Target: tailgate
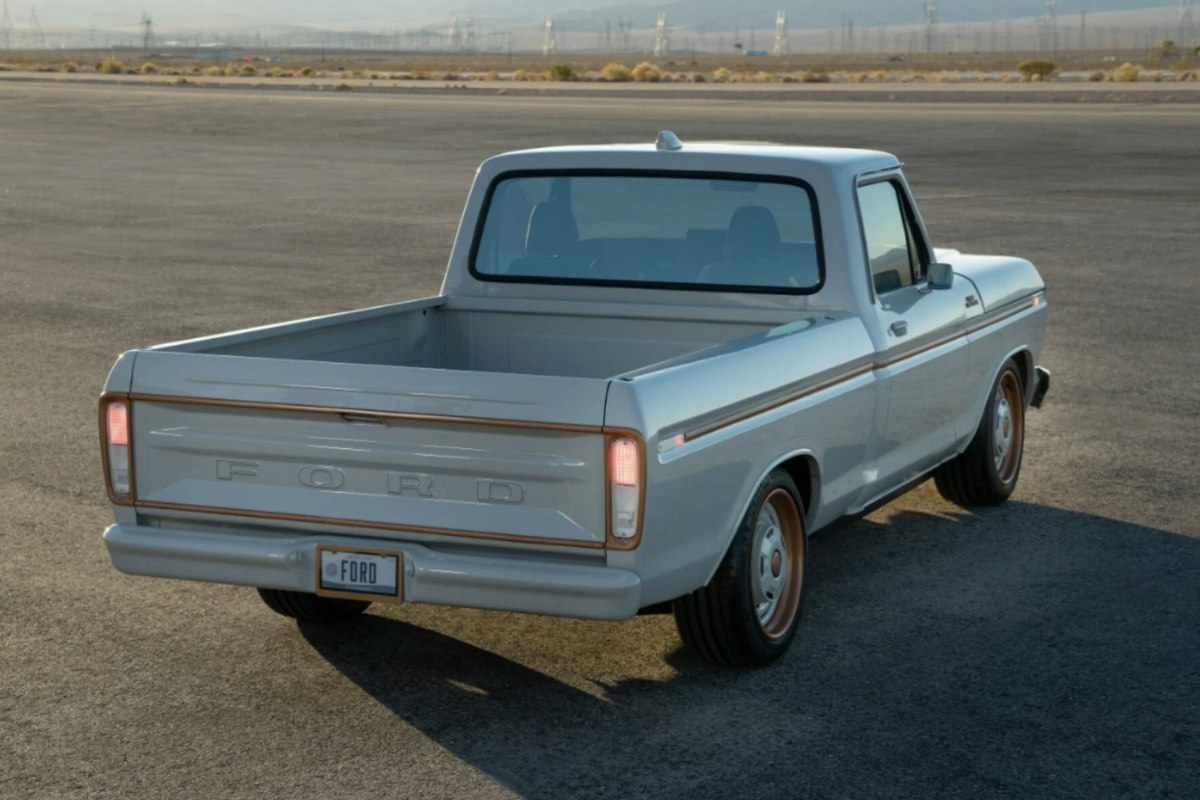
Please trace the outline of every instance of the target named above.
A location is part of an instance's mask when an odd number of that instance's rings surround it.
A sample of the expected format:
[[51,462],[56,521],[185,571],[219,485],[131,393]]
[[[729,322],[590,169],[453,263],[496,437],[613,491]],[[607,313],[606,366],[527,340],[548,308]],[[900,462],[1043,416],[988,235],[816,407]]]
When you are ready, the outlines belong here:
[[606,528],[603,417],[608,381],[144,351],[137,355],[131,392],[136,503],[139,508],[243,516],[252,518],[375,529],[381,537],[455,536],[596,548],[604,547]]

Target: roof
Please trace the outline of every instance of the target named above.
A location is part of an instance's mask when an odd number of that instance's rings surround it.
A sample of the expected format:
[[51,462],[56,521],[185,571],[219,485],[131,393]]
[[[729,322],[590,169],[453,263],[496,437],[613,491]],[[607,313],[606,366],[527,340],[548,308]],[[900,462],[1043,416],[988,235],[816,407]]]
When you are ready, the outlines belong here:
[[488,165],[498,171],[531,166],[531,162],[542,162],[543,166],[560,168],[568,164],[584,168],[635,166],[650,169],[670,169],[675,166],[693,169],[703,168],[704,161],[728,165],[732,159],[760,160],[787,160],[794,167],[800,162],[810,167],[821,168],[832,172],[857,174],[900,166],[899,160],[893,155],[879,151],[845,148],[797,146],[768,143],[726,142],[689,142],[685,140],[679,149],[661,149],[652,143],[644,144],[594,145],[540,148],[503,154],[489,160]]

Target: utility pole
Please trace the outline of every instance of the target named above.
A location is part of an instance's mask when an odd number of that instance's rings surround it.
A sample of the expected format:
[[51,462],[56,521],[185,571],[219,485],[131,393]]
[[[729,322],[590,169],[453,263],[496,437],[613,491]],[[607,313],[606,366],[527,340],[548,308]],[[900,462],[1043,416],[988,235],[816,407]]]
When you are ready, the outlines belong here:
[[776,37],[775,41],[774,54],[777,58],[782,58],[788,54],[788,36],[786,11],[781,9],[777,13]]
[[933,53],[935,48],[937,33],[937,21],[938,7],[937,3],[931,3],[927,2],[924,6],[926,19],[925,24],[926,53]]
[[0,49],[5,50],[11,49],[13,36],[13,24],[6,1],[4,2],[0,11]]
[[1079,49],[1086,51],[1087,49],[1087,11],[1082,11],[1080,15],[1080,32]]
[[664,57],[668,55],[669,51],[669,38],[665,12],[660,12],[657,19],[655,44],[653,53],[655,57]]
[[554,23],[552,14],[546,17],[545,25],[543,51],[544,56],[554,55],[558,53],[558,46]]
[[153,23],[149,13],[143,12],[140,24],[143,35],[143,45],[142,49],[144,55],[148,53],[153,42]]
[[1194,16],[1193,15],[1193,0],[1180,0],[1180,7],[1179,22],[1178,47],[1183,48],[1192,44]]

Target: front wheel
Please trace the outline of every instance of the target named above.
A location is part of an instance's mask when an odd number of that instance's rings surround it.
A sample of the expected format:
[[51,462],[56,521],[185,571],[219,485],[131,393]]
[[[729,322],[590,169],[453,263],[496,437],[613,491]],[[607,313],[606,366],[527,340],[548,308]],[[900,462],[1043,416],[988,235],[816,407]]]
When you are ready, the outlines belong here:
[[795,637],[803,603],[807,565],[807,539],[800,496],[789,474],[778,469],[759,487],[718,570],[708,585],[674,602],[673,609],[680,635],[686,645],[707,661],[724,666],[757,667],[768,665],[784,654]]
[[992,389],[987,406],[974,439],[962,454],[938,468],[935,474],[935,483],[942,496],[949,501],[964,507],[997,505],[1006,501],[1015,489],[1021,468],[1025,435],[1025,405],[1020,371],[1015,361],[1010,360],[1003,367]]

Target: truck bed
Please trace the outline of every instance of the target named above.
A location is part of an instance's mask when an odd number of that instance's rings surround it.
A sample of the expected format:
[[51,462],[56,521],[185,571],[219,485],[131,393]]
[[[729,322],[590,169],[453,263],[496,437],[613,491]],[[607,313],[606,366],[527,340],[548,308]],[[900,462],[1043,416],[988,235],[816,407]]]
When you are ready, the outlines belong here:
[[531,303],[450,301],[446,298],[434,298],[164,346],[155,351],[431,369],[578,378],[609,379],[772,328],[772,319],[739,321],[705,319],[702,310],[694,316],[651,318],[621,313],[602,306],[541,308]]

